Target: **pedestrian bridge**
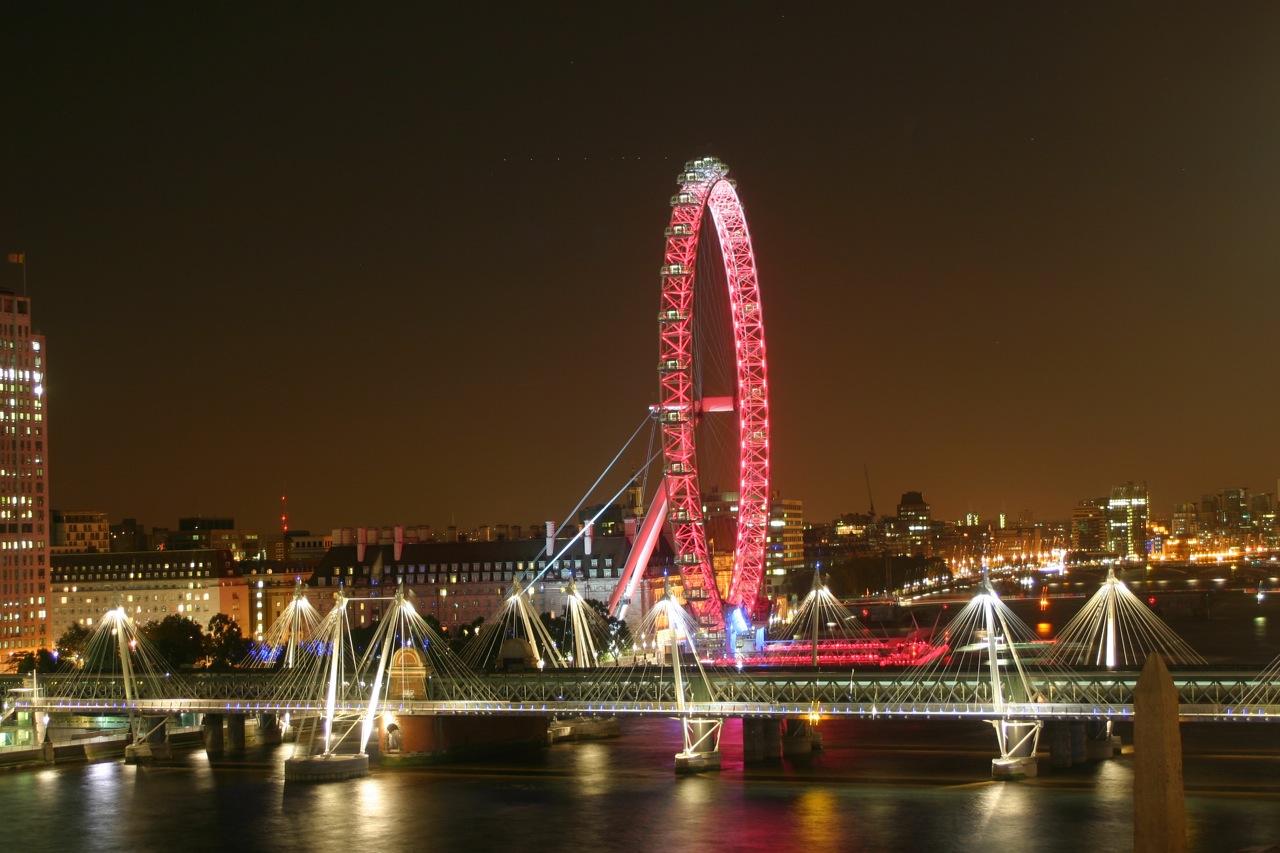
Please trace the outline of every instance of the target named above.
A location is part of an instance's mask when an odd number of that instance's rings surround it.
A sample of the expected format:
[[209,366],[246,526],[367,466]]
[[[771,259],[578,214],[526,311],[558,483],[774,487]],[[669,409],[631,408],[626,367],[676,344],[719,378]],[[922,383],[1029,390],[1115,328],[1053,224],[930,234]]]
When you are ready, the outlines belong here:
[[[606,668],[519,673],[493,673],[465,678],[433,677],[427,680],[425,698],[380,700],[375,712],[402,715],[598,715],[792,718],[797,716],[916,717],[960,718],[1121,719],[1131,715],[1138,672],[1076,672],[1042,676],[1034,681],[1035,696],[1018,696],[1015,689],[993,699],[990,681],[981,674],[932,672],[925,678],[910,672],[750,671],[706,669],[704,678],[676,682],[669,669],[656,671]],[[51,714],[318,713],[326,706],[317,696],[289,695],[268,672],[239,672],[228,674],[202,673],[182,677],[184,692],[150,698],[128,697],[123,678],[76,679],[73,690],[62,691],[63,681],[56,676],[42,679],[37,690],[16,696],[16,709]],[[1280,682],[1240,669],[1197,669],[1172,672],[1183,719],[1280,721]],[[363,699],[335,703],[335,711],[366,713],[370,703]]]

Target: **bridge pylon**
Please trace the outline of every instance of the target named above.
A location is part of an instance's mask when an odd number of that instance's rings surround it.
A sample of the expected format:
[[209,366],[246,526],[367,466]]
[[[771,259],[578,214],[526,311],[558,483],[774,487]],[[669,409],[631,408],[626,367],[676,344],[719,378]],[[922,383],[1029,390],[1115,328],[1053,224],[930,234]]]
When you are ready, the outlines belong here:
[[313,677],[304,681],[302,686],[316,688],[323,697],[323,717],[306,716],[300,725],[293,755],[285,761],[285,781],[312,782],[338,781],[366,776],[368,772],[368,756],[363,752],[338,752],[338,748],[352,732],[359,718],[359,705],[352,702],[358,698],[349,687],[356,673],[347,610],[348,598],[340,588],[336,594],[334,606],[317,628],[315,637],[325,654],[317,657],[310,671]]

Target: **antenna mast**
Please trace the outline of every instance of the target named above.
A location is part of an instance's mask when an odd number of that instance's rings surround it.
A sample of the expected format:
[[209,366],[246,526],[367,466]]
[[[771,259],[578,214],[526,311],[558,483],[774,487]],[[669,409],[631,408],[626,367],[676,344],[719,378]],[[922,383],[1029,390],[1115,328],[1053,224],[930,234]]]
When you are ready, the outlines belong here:
[[869,516],[874,519],[875,515],[874,500],[872,495],[867,464],[864,460],[864,477],[867,489],[869,502]]

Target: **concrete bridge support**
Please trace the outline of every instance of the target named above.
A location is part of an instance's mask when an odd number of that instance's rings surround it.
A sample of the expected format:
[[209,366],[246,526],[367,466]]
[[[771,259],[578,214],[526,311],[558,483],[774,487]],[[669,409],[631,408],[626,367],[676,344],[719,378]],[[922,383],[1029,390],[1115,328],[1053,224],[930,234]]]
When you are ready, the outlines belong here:
[[167,734],[167,717],[142,717],[139,722],[138,735],[134,743],[125,746],[125,763],[144,763],[156,758],[167,759],[172,756]]
[[231,714],[226,717],[228,751],[234,753],[243,753],[245,749],[246,716],[241,714]]
[[996,730],[1001,756],[992,760],[992,778],[998,780],[1011,780],[1038,776],[1038,762],[1036,754],[1041,726],[1040,720],[999,719],[990,721]]
[[1119,754],[1121,750],[1121,739],[1112,733],[1112,725],[1110,720],[1091,720],[1086,723],[1086,760],[1091,761],[1108,760]]
[[1112,758],[1119,750],[1119,738],[1112,735],[1110,720],[1055,720],[1047,723],[1050,752],[1050,766],[1054,768],[1065,768],[1090,762]]
[[269,744],[280,744],[283,739],[281,722],[279,716],[274,714],[259,714],[257,720],[257,734],[259,742]]
[[722,719],[682,719],[685,748],[675,756],[675,771],[679,774],[721,769],[721,756],[719,748],[719,739],[723,723]]
[[202,721],[202,735],[206,754],[210,757],[220,756],[224,753],[225,745],[223,727],[224,719],[222,714],[205,714]]
[[770,762],[779,760],[781,752],[781,741],[779,721],[767,718],[747,717],[742,720],[744,762],[749,763]]
[[1047,723],[1050,757],[1050,767],[1055,768],[1069,768],[1073,765],[1072,756],[1071,729],[1068,721],[1062,720],[1052,720]]
[[1070,729],[1071,761],[1072,765],[1082,765],[1086,763],[1088,752],[1086,742],[1086,733],[1085,720],[1072,720],[1069,724]]
[[815,750],[814,741],[816,735],[817,739],[817,749],[821,750],[821,738],[813,729],[808,720],[799,718],[787,718],[785,722],[781,739],[782,754],[784,758],[792,758],[810,755]]

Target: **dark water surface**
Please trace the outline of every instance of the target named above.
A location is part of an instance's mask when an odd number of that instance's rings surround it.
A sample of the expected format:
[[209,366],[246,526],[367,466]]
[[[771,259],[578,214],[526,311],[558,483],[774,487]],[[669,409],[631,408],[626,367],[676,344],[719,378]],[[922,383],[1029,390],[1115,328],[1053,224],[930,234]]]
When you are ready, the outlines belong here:
[[[628,720],[623,738],[593,743],[561,744],[536,753],[445,767],[374,772],[366,779],[326,785],[285,785],[282,764],[290,746],[253,749],[243,758],[211,761],[197,750],[166,764],[138,768],[117,762],[0,773],[0,822],[3,850],[98,851],[213,850],[381,851],[386,850],[760,850],[1122,851],[1132,848],[1132,762],[1130,756],[1014,783],[988,782],[995,737],[985,724],[941,721],[823,721],[827,750],[807,761],[742,766],[740,723],[726,725],[722,772],[678,779],[671,773],[679,726],[670,720]],[[1188,828],[1192,851],[1231,851],[1280,840],[1280,725],[1185,725]]]

